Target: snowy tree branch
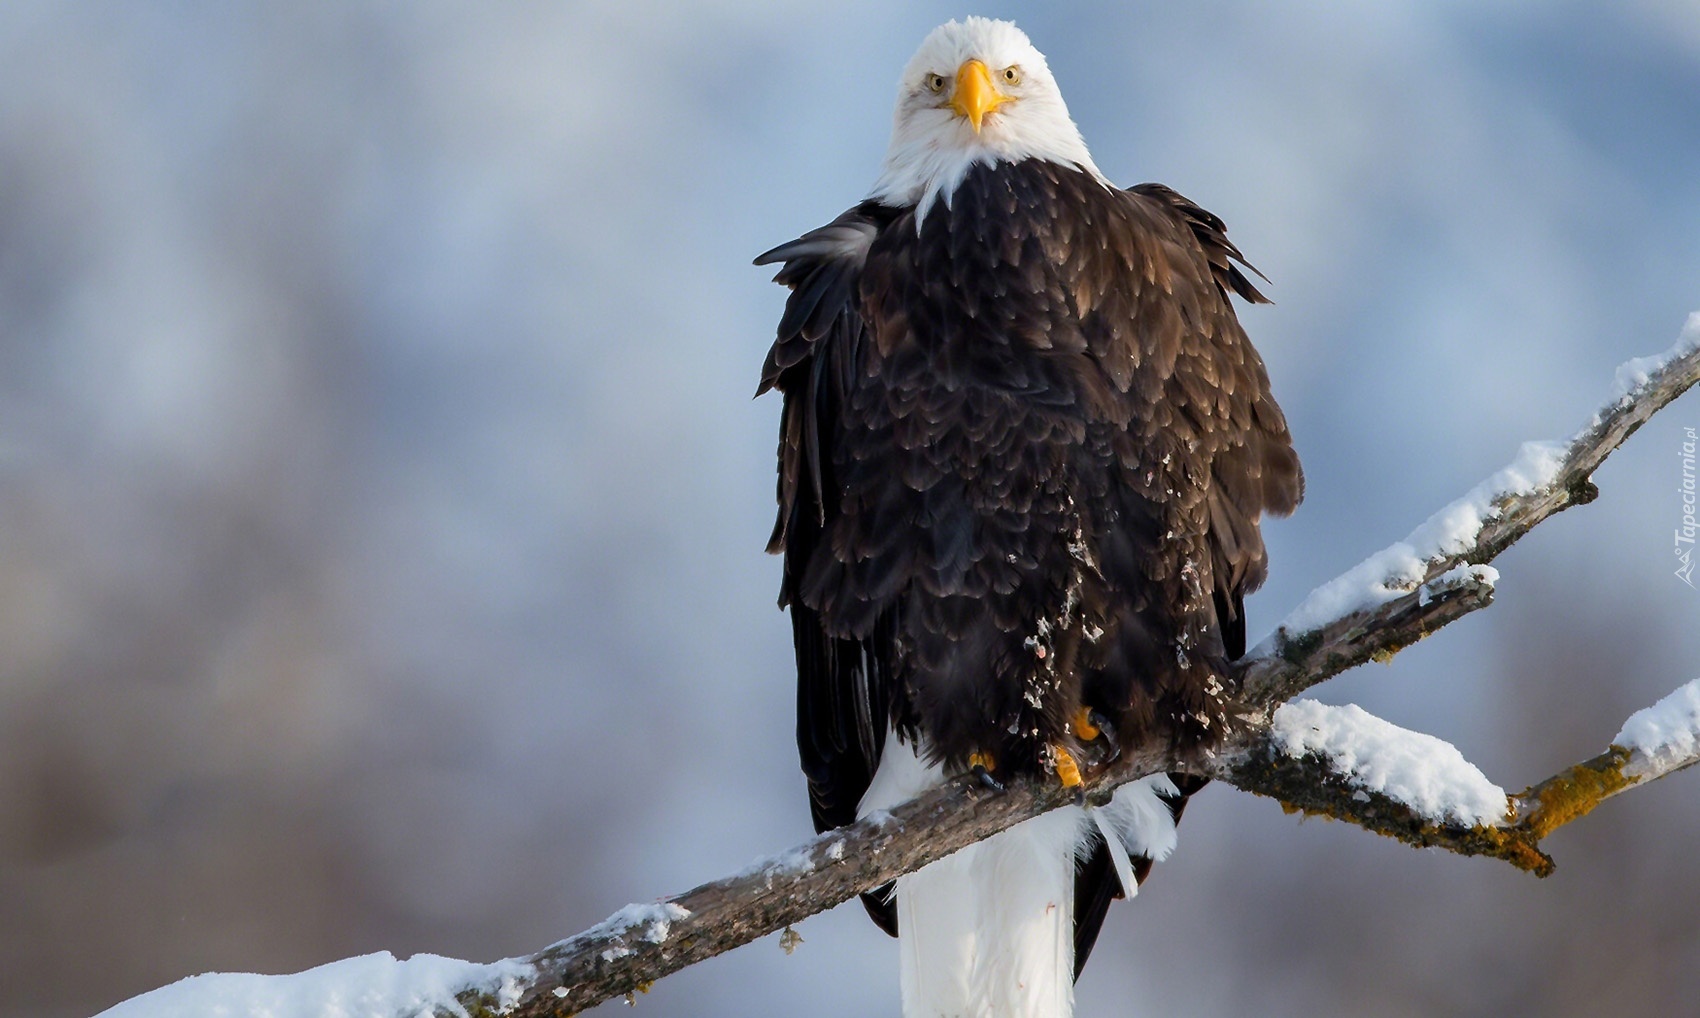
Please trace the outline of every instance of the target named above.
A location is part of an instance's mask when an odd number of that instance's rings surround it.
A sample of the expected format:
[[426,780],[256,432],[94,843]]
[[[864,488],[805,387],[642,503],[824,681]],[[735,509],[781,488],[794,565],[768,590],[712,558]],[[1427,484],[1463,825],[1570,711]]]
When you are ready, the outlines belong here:
[[1514,462],[1432,516],[1408,536],[1316,590],[1270,636],[1247,656],[1252,660],[1244,674],[1243,697],[1261,706],[1283,701],[1321,680],[1289,658],[1289,648],[1350,624],[1349,618],[1385,601],[1398,598],[1471,565],[1484,565],[1550,516],[1569,507],[1590,503],[1598,494],[1590,475],[1623,441],[1700,379],[1700,314],[1691,315],[1679,341],[1662,355],[1630,361],[1618,367],[1612,397],[1579,432],[1563,442],[1526,442]]
[[[1218,776],[1246,790],[1277,798],[1286,810],[1344,820],[1415,846],[1441,848],[1460,854],[1496,857],[1544,878],[1556,865],[1539,844],[1551,832],[1586,815],[1607,799],[1700,762],[1700,679],[1696,679],[1627,721],[1607,750],[1510,796],[1486,783],[1485,803],[1464,824],[1455,808],[1448,814],[1384,787],[1369,787],[1327,752],[1294,753],[1273,736],[1221,765]],[[1449,796],[1454,803],[1465,797]]]
[[1341,673],[1371,661],[1387,662],[1399,651],[1459,617],[1492,604],[1497,572],[1489,566],[1453,569],[1383,600],[1298,628],[1293,621],[1297,612],[1239,662],[1237,673],[1241,700],[1249,707],[1267,709]]
[[[1662,355],[1620,367],[1615,394],[1586,426],[1565,443],[1527,443],[1514,463],[1435,515],[1409,536],[1313,593],[1275,632],[1242,660],[1236,676],[1248,716],[1209,759],[1183,759],[1167,748],[1140,748],[1089,774],[1085,796],[1101,803],[1123,782],[1169,769],[1205,774],[1309,812],[1335,816],[1410,842],[1506,859],[1539,873],[1552,863],[1538,848],[1539,838],[1622,790],[1694,763],[1694,746],[1684,755],[1619,745],[1508,800],[1498,824],[1437,822],[1393,795],[1355,783],[1320,758],[1281,753],[1275,707],[1314,684],[1371,659],[1381,659],[1492,600],[1495,572],[1485,564],[1553,513],[1594,500],[1593,470],[1651,416],[1700,380],[1700,316],[1694,316],[1676,347]],[[950,784],[891,811],[825,834],[745,871],[651,906],[629,906],[601,924],[526,959],[535,974],[506,992],[470,991],[459,998],[468,1010],[565,1017],[614,996],[642,990],[666,974],[784,927],[1075,798],[1052,783],[1019,782],[997,795],[966,781]]]

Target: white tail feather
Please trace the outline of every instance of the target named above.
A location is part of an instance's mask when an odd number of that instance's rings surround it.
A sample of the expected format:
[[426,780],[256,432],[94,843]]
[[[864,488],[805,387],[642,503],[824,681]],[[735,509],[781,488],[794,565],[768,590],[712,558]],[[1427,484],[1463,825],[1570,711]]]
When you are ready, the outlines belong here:
[[[904,1017],[909,1018],[1070,1018],[1073,1003],[1075,858],[1102,835],[1130,896],[1135,889],[1129,853],[1161,858],[1174,846],[1174,823],[1156,793],[1174,789],[1166,777],[1159,775],[1123,786],[1106,807],[1089,812],[1069,806],[1027,821],[899,879],[896,884]],[[859,807],[859,815],[894,806],[943,781],[942,771],[921,761],[913,749],[893,733],[888,736],[878,771]]]
[[978,929],[973,984],[978,1006],[969,1013],[996,1018],[1068,1018],[1073,1006],[1075,855],[1087,829],[1085,812],[1071,806],[1028,820],[983,842],[972,872],[978,917]]
[[1104,840],[1121,887],[1125,896],[1130,899],[1136,896],[1138,888],[1130,857],[1122,839],[1102,810],[1091,810],[1090,814],[1100,835]]
[[905,1018],[976,1014],[972,1009],[978,928],[976,910],[969,905],[976,897],[973,864],[981,846],[976,844],[898,880],[896,890],[900,943],[901,990]]

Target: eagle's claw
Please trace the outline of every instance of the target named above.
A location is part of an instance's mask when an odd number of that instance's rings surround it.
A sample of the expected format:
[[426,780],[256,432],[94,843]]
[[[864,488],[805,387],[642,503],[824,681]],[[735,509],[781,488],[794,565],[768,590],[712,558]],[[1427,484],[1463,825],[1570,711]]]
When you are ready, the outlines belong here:
[[994,792],[1001,793],[1005,791],[1005,785],[992,775],[992,770],[996,767],[994,759],[989,753],[976,752],[971,754],[969,759],[970,773],[982,786]]
[[1113,724],[1107,715],[1096,709],[1091,709],[1088,713],[1088,720],[1109,745],[1112,751],[1111,756],[1119,755],[1119,742]]

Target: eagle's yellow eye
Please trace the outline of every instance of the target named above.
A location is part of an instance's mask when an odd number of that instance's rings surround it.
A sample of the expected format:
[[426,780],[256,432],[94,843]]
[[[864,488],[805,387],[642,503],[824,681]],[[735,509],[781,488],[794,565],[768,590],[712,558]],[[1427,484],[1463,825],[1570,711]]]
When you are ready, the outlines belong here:
[[1020,67],[1012,65],[1006,68],[1002,71],[1003,80],[1008,84],[1013,85],[1018,84],[1022,78]]
[[929,91],[936,93],[942,92],[945,87],[947,80],[944,76],[936,73],[933,73],[926,76],[925,83]]

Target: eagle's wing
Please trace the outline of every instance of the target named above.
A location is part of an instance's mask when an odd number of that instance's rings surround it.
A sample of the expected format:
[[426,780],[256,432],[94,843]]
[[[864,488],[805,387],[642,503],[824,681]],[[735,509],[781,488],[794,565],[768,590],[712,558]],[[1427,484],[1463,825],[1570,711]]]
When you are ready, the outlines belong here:
[[1283,517],[1295,510],[1305,494],[1303,474],[1282,413],[1271,394],[1266,370],[1233,316],[1228,298],[1233,293],[1252,303],[1269,303],[1247,276],[1246,271],[1263,278],[1228,238],[1223,221],[1166,186],[1144,183],[1128,190],[1189,228],[1209,266],[1222,309],[1215,329],[1221,362],[1237,384],[1229,399],[1234,411],[1223,416],[1227,440],[1213,455],[1207,507],[1215,602],[1228,658],[1242,657],[1246,642],[1243,597],[1259,588],[1266,577],[1267,561],[1258,525],[1262,513]]
[[[1086,263],[1074,267],[1075,277],[1100,291],[1074,294],[1087,344],[1106,376],[1104,398],[1126,422],[1131,451],[1144,459],[1137,467],[1125,455],[1121,490],[1110,494],[1124,514],[1102,562],[1108,581],[1124,595],[1144,585],[1161,589],[1175,577],[1141,574],[1141,563],[1174,562],[1179,556],[1158,553],[1181,530],[1189,530],[1209,564],[1201,577],[1214,627],[1201,655],[1218,667],[1244,654],[1246,641],[1243,599],[1266,578],[1266,554],[1258,526],[1262,514],[1287,515],[1303,497],[1303,477],[1283,415],[1271,395],[1266,370],[1237,321],[1229,299],[1234,293],[1251,303],[1268,302],[1246,273],[1260,276],[1228,238],[1221,220],[1165,186],[1145,183],[1112,198],[1127,202],[1107,225],[1115,240],[1105,247],[1075,246]],[[1111,901],[1123,893],[1106,847],[1100,843],[1077,867],[1075,973],[1086,963]],[[1172,670],[1171,634],[1128,613],[1120,629],[1138,674]],[[1203,780],[1174,774],[1178,797],[1163,797],[1176,821]],[[1177,492],[1199,492],[1200,502],[1191,505],[1164,500]],[[1133,857],[1135,879],[1143,883],[1152,860]]]
[[1079,194],[1101,235],[1096,243],[1056,243],[1071,290],[1055,313],[1075,321],[1095,370],[1082,379],[1082,397],[1108,472],[1095,498],[1099,517],[1087,525],[1107,591],[1101,608],[1109,635],[1088,662],[1087,701],[1111,712],[1133,706],[1120,720],[1132,736],[1184,732],[1201,713],[1216,721],[1206,672],[1220,677],[1245,647],[1242,599],[1262,583],[1268,566],[1258,525],[1264,514],[1286,515],[1302,499],[1303,479],[1283,415],[1271,395],[1266,369],[1234,315],[1230,294],[1261,301],[1220,221],[1166,187],[1145,184],[1126,192],[1084,191]]
[[[798,743],[817,831],[852,824],[881,758],[890,712],[889,619],[877,621],[867,638],[833,637],[799,593],[806,569],[839,507],[826,493],[838,491],[830,443],[866,327],[858,307],[857,286],[869,248],[891,213],[867,202],[828,224],[756,258],[756,265],[783,263],[775,281],[793,288],[763,369],[759,393],[778,387],[784,394],[779,452],[778,515],[768,550],[785,556],[780,605],[790,609],[798,671]],[[896,913],[887,887],[862,895],[871,917],[887,932],[896,935]]]

